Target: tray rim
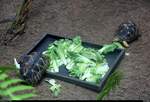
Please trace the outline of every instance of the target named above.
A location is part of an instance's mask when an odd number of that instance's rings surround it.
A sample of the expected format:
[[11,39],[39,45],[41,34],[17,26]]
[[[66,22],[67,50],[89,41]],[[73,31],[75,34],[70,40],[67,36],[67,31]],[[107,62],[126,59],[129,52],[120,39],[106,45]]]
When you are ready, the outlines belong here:
[[[102,79],[98,85],[96,84],[95,84],[88,82],[75,78],[62,75],[61,75],[57,73],[47,72],[48,75],[45,76],[50,76],[50,75],[54,77],[56,77],[54,78],[62,81],[71,83],[76,85],[83,86],[85,88],[87,88],[91,90],[96,92],[100,92],[103,88],[103,87],[105,84],[110,75],[112,74],[114,70],[116,70],[117,65],[121,62],[120,61],[121,57],[124,57],[125,51],[124,49],[118,49],[116,50],[120,50],[120,54],[119,55],[115,61],[113,66],[111,66]],[[24,55],[30,54],[29,53],[31,52],[33,52],[31,51],[47,37],[45,36],[50,36],[57,37],[61,39],[61,38],[64,39],[64,38],[67,39],[71,39],[73,38],[65,37],[60,36],[47,33],[46,34],[42,34],[44,35],[37,41],[33,44],[31,48],[30,48],[26,51],[25,52],[25,53],[21,55],[21,56],[18,60],[19,63],[21,59]],[[95,44],[90,42],[82,41],[82,43],[92,44],[95,45],[102,46],[104,45]],[[78,83],[73,83],[70,81],[75,81],[79,83],[77,84]],[[86,84],[90,85],[85,87],[84,85],[81,84]],[[65,79],[59,79],[58,77],[62,78],[61,77]],[[93,88],[90,88],[88,87],[93,86]]]

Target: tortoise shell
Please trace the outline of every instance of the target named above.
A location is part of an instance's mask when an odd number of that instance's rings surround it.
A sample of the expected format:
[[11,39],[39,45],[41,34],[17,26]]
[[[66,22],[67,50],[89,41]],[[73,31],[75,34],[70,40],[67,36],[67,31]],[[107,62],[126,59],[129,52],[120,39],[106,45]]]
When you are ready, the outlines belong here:
[[136,25],[136,24],[131,21],[128,21],[128,22],[120,24],[120,25],[117,31],[116,32],[116,36],[120,39],[118,40],[125,41],[128,43],[130,43],[137,39],[138,39],[139,35],[137,26]]
[[29,55],[27,55],[23,56],[23,57],[20,62],[19,65],[20,63],[20,73],[21,79],[23,79],[26,83],[34,85],[38,84],[41,80],[46,72],[46,70],[48,63],[45,57],[44,56],[40,57],[40,54],[38,52],[34,52]]

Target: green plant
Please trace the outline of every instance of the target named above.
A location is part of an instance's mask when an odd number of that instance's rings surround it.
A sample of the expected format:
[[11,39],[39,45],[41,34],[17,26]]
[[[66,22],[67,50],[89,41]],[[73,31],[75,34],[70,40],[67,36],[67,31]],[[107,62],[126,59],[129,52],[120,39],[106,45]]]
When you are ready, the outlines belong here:
[[[33,97],[34,96],[36,96],[34,90],[35,89],[31,86],[21,84],[22,81],[23,83],[23,80],[16,78],[10,78],[6,72],[10,71],[11,69],[15,69],[14,67],[10,67],[6,66],[8,67],[4,66],[0,66],[0,99],[9,100],[21,100]],[[28,90],[32,90],[32,92],[30,93],[25,93],[20,95],[19,92],[21,91],[25,91]]]
[[105,96],[109,95],[109,93],[110,91],[115,89],[120,83],[121,80],[123,76],[123,73],[121,71],[117,70],[116,71],[112,73],[106,82],[105,86],[104,87],[100,93],[98,94],[97,99],[98,100],[102,100]]

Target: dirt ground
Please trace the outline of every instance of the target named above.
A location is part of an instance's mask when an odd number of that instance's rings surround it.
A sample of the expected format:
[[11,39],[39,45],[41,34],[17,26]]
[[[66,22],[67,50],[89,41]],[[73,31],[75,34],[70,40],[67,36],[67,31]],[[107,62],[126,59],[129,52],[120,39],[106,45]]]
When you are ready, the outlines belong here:
[[[130,56],[125,56],[118,68],[124,72],[124,77],[121,81],[120,86],[116,90],[111,92],[109,96],[104,99],[110,100],[133,100],[131,99],[150,101],[150,64],[148,60],[150,59],[150,46],[149,42],[150,38],[150,0],[33,0],[32,10],[28,22],[25,34],[20,37],[12,42],[9,46],[0,46],[0,65],[13,64],[13,59],[14,57],[18,58],[26,51],[34,45],[43,35],[43,34],[48,33],[65,37],[73,37],[79,34],[84,41],[90,42],[98,44],[103,44],[111,42],[113,38],[114,33],[120,23],[129,20],[133,20],[139,27],[140,32],[142,36],[141,36],[139,40],[131,44],[130,49],[129,47],[126,51]],[[61,95],[57,98],[53,97],[48,89],[48,86],[43,81],[36,89],[39,95],[33,99],[55,100],[59,99],[63,100],[67,100],[71,99],[76,100],[95,100],[97,93],[80,87],[75,85],[64,82],[60,82],[62,86],[62,90]],[[14,15],[22,0],[0,0],[0,20],[10,16]],[[9,24],[0,24],[0,34],[4,33],[8,27]]]

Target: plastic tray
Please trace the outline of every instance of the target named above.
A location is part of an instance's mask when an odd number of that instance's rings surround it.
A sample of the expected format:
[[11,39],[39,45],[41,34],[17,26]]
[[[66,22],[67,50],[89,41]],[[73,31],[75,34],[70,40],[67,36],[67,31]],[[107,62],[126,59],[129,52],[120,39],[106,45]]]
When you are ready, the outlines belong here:
[[[90,82],[83,81],[76,78],[75,78],[68,76],[68,72],[66,68],[63,66],[61,66],[59,71],[58,73],[54,73],[48,72],[47,73],[46,77],[59,79],[60,80],[72,83],[73,84],[75,84],[83,87],[94,91],[99,92],[101,91],[106,81],[111,74],[115,69],[123,57],[125,52],[123,49],[116,49],[115,51],[110,53],[106,55],[106,58],[108,62],[108,64],[110,68],[103,78],[102,79],[98,85],[90,83]],[[54,42],[55,40],[64,39],[64,37],[61,37],[49,34],[44,35],[37,43],[34,44],[32,48],[27,51],[24,55],[26,54],[30,54],[32,52],[36,51],[41,53],[47,49],[49,44]],[[102,47],[101,45],[94,44],[86,42],[82,42],[83,46],[93,48],[98,49]],[[70,39],[69,37],[68,39]]]

